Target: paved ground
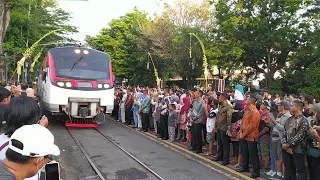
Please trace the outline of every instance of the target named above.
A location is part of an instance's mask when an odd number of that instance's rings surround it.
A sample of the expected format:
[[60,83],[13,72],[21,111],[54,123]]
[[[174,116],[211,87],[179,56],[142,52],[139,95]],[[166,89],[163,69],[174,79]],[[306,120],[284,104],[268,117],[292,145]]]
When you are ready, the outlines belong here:
[[200,180],[217,179],[221,180],[230,179],[210,169],[191,159],[176,152],[171,149],[140,134],[112,120],[108,120],[98,128],[106,135],[111,138],[115,141],[121,146],[132,154],[137,158],[147,165],[165,179],[170,180]]
[[[196,158],[184,155],[172,148],[149,138],[112,120],[108,120],[98,128],[107,136],[113,139],[118,144],[128,151],[138,159],[147,165],[166,180],[201,180],[216,179],[220,180],[235,179],[243,179],[238,177],[232,176],[228,177],[225,171],[216,167],[212,168],[208,167],[204,164],[199,162]],[[156,178],[125,154],[95,131],[91,129],[72,129],[72,134],[78,139],[99,169],[108,180],[140,180],[148,179],[152,180]],[[76,146],[66,130],[63,126],[57,123],[51,122],[48,128],[55,134],[56,142],[62,151],[58,161],[60,162],[62,179],[73,180],[82,180],[86,179],[95,180],[99,179],[81,152]]]
[[62,125],[53,121],[50,121],[49,128],[51,130],[55,137],[55,142],[59,147],[61,151],[61,155],[55,158],[60,164],[61,176],[61,180],[99,180],[92,168],[81,152],[77,147],[75,143],[66,130]]
[[79,140],[82,145],[97,167],[101,172],[106,179],[111,180],[158,180],[153,174],[149,173],[146,169],[142,167],[135,161],[130,157],[109,141],[104,138],[101,134],[92,129],[73,129],[69,131],[71,131],[72,135],[78,140]]

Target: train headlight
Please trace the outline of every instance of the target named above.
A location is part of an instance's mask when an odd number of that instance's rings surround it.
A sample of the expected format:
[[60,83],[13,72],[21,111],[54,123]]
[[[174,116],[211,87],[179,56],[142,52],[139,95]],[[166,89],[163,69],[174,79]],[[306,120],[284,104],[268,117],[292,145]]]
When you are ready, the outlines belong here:
[[97,84],[99,85],[96,87],[101,88],[104,86],[102,84]]
[[104,84],[104,88],[109,88],[111,86],[108,84]]
[[87,55],[88,53],[89,55],[89,51],[87,50],[83,50],[83,53]]
[[66,81],[65,86],[69,88],[73,86],[72,85],[71,82],[67,82]]
[[81,52],[80,49],[75,49],[75,53],[78,54]]
[[61,87],[64,87],[65,85],[65,83],[63,82],[57,82],[57,85]]

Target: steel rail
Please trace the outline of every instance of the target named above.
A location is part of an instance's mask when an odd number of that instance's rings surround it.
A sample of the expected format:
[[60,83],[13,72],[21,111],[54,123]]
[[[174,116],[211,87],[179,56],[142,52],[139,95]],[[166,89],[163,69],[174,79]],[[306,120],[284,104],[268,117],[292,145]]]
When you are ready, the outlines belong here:
[[106,180],[106,178],[105,178],[97,167],[91,159],[89,155],[88,155],[80,142],[75,138],[67,127],[66,128],[71,138],[73,139],[77,146],[83,154],[93,169],[99,177],[102,180]]
[[144,168],[148,170],[148,171],[159,179],[162,180],[166,180],[162,177],[157,173],[141,161],[134,156],[129,152],[119,145],[113,140],[109,137],[107,136],[99,130],[96,128],[92,128],[95,130],[101,135],[117,147],[126,154],[139,164]]

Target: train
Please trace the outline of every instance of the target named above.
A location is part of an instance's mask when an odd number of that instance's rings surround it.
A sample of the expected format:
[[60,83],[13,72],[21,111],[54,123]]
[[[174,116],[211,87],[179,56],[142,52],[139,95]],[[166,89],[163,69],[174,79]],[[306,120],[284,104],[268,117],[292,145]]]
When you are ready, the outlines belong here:
[[39,70],[38,83],[38,94],[40,95],[41,99],[42,108],[53,116],[63,116],[67,117],[64,121],[66,127],[97,127],[105,121],[106,115],[113,111],[114,103],[114,83],[115,77],[112,71],[111,59],[109,54],[90,48],[79,45],[80,46],[69,46],[50,48]]

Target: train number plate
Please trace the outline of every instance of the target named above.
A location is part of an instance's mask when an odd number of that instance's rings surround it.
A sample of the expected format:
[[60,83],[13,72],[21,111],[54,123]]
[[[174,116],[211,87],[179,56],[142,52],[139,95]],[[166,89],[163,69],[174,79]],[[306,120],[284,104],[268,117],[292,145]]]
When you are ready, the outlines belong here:
[[92,83],[90,82],[78,82],[77,85],[78,83],[78,87],[92,87]]

